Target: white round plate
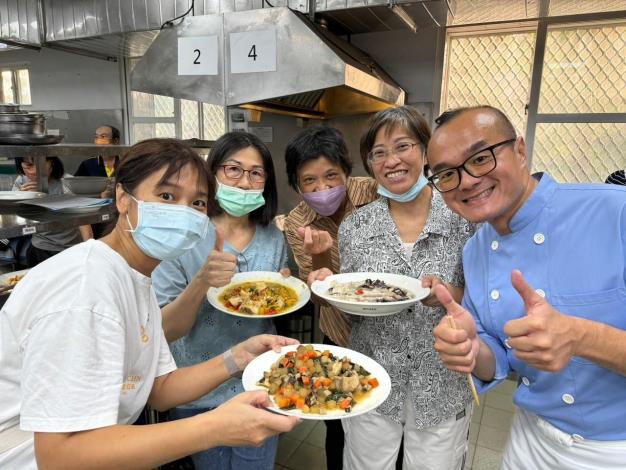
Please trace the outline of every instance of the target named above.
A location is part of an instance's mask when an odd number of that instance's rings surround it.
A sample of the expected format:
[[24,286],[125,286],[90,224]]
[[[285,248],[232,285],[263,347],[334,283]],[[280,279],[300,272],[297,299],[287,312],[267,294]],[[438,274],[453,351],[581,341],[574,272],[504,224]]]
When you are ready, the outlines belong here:
[[[396,274],[363,272],[361,273],[346,273],[334,275],[328,277],[322,281],[315,281],[311,287],[312,292],[338,309],[349,314],[365,316],[383,316],[398,313],[407,308],[409,308],[418,301],[429,295],[430,289],[422,287],[421,280],[412,277]],[[389,302],[360,302],[341,300],[327,294],[333,280],[340,283],[363,281],[370,279],[374,280],[379,279],[390,285],[396,286],[404,289],[413,294],[414,298],[405,301]]]
[[[22,276],[26,274],[29,270],[30,269],[23,269],[25,270],[20,270],[12,272],[6,273],[0,275],[0,287],[3,286],[8,286],[8,282],[10,278],[16,276],[20,275]],[[21,282],[21,280],[17,282]]]
[[[378,380],[379,386],[373,389],[366,399],[357,403],[349,414],[340,409],[328,410],[326,415],[305,413],[298,409],[284,410],[275,405],[272,396],[269,397],[274,405],[267,408],[272,411],[283,415],[296,416],[303,419],[322,420],[344,419],[360,415],[376,408],[386,400],[391,390],[391,380],[385,369],[372,359],[358,352],[345,348],[323,344],[312,344],[315,350],[321,351],[328,350],[334,355],[340,357],[348,357],[350,361],[362,367]],[[271,366],[277,361],[279,357],[287,352],[296,350],[298,345],[284,346],[279,353],[268,351],[260,355],[250,362],[244,370],[242,378],[243,387],[245,391],[260,390],[268,390],[257,383],[263,378],[263,373],[270,370]]]
[[42,198],[48,195],[42,192],[28,191],[0,191],[0,201],[19,201]]
[[[207,293],[207,298],[210,304],[217,309],[225,313],[236,316],[245,318],[264,319],[282,316],[298,310],[304,306],[310,300],[310,291],[306,284],[300,280],[292,276],[286,278],[277,272],[254,271],[250,272],[236,273],[233,277],[231,283],[221,288],[210,288]],[[285,285],[295,290],[298,296],[298,302],[291,307],[282,312],[276,314],[262,315],[253,315],[236,312],[230,310],[219,301],[219,297],[224,290],[243,282],[250,282],[252,281],[270,281]]]
[[107,206],[107,203],[102,205],[98,205],[81,207],[68,207],[60,209],[55,210],[54,212],[75,214],[88,213],[96,212],[103,208]]

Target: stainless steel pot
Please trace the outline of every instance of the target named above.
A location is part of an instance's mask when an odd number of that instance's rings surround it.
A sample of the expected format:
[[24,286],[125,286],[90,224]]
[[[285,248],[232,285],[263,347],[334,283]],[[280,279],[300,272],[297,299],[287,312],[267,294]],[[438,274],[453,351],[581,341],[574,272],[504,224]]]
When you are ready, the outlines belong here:
[[7,103],[5,104],[0,104],[0,113],[20,113],[19,105],[17,104],[13,104]]
[[4,136],[17,134],[36,135],[45,135],[46,129],[45,118],[44,114],[36,113],[31,114],[27,113],[7,113],[5,114],[0,114],[0,135]]

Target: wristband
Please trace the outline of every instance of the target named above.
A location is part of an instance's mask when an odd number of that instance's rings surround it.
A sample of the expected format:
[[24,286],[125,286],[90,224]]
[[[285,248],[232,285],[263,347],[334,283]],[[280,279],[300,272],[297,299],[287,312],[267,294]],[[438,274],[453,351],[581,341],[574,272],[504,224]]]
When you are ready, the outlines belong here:
[[223,353],[223,358],[224,364],[228,372],[231,377],[240,372],[240,370],[234,359],[233,352],[232,354],[232,349],[229,349]]

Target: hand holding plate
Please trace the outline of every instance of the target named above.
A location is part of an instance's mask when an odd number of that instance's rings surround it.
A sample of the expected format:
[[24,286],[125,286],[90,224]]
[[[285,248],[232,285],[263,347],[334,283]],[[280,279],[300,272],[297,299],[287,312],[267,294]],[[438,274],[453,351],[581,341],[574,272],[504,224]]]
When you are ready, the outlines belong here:
[[217,445],[240,447],[241,446],[253,446],[258,447],[262,445],[266,439],[277,434],[291,431],[301,420],[292,416],[283,416],[268,412],[264,409],[271,405],[267,392],[263,391],[252,391],[239,394],[214,410],[198,416],[199,419],[212,419],[207,427],[207,448],[215,446],[215,436],[219,436]]
[[243,370],[249,362],[259,355],[269,350],[273,350],[279,353],[283,346],[299,344],[299,341],[291,338],[275,335],[264,334],[254,336],[238,344],[232,348],[233,357],[240,370]]

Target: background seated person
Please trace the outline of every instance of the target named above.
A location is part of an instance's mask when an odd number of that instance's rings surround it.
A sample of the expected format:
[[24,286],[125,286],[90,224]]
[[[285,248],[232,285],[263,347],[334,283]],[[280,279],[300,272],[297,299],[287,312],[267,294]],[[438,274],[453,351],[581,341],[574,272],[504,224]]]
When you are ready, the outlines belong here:
[[[67,228],[54,231],[37,233],[32,236],[32,242],[26,253],[27,266],[32,267],[69,247],[93,237],[93,232],[89,225]],[[15,163],[18,176],[13,185],[12,191],[37,191],[37,169],[32,157],[15,157]],[[64,173],[64,165],[58,157],[46,157],[45,168],[48,178],[48,195],[60,195],[72,192],[62,183],[61,178],[72,176]]]

